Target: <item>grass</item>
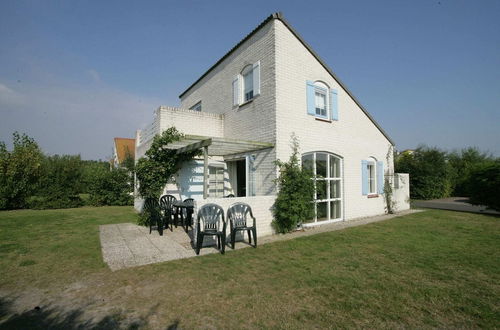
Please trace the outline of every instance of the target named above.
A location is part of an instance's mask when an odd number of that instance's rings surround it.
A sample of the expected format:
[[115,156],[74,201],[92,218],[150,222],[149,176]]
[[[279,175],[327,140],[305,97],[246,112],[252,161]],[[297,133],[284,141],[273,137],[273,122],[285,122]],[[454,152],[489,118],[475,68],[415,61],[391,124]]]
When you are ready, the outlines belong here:
[[494,328],[500,325],[500,222],[498,217],[436,210],[409,215],[379,223],[259,246],[255,249],[243,249],[222,255],[211,255],[111,272],[101,260],[97,225],[102,224],[136,221],[133,211],[125,206],[46,211],[22,211],[0,212],[0,291],[7,297],[29,296],[32,287],[43,291],[43,300],[49,312],[35,315],[29,312],[14,315],[5,313],[3,326],[42,324],[52,328],[73,326],[92,319],[100,321],[99,326],[144,326],[161,329],[171,325],[187,328],[310,328],[354,327],[469,328],[481,327]]

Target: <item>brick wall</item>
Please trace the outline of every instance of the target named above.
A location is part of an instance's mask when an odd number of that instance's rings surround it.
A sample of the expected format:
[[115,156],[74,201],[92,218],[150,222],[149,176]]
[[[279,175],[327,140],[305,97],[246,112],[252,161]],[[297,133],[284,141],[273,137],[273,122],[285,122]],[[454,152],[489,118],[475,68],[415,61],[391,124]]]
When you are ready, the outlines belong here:
[[[287,28],[281,21],[275,20],[276,48],[276,82],[277,122],[276,135],[277,139],[276,148],[277,158],[285,160],[289,157],[291,150],[289,146],[290,135],[293,131],[299,137],[301,152],[320,151],[330,152],[342,157],[344,170],[344,193],[345,219],[381,214],[385,213],[385,206],[383,196],[375,198],[368,198],[362,195],[361,170],[361,160],[371,157],[384,162],[384,168],[393,171],[392,152],[387,162],[386,157],[391,144],[339,84]],[[338,90],[339,120],[330,123],[316,120],[315,117],[307,114],[306,95],[306,80],[315,81],[319,80]]]
[[[274,29],[274,22],[270,22],[248,40],[214,69],[181,98],[181,107],[190,107],[200,101],[202,102],[202,112],[224,114],[224,137],[228,138],[275,143],[276,133],[275,109],[276,105],[275,92]],[[234,77],[239,74],[244,67],[260,61],[261,94],[252,101],[239,107],[233,107],[232,84]],[[276,177],[274,162],[276,158],[274,149],[252,152],[257,158],[256,177],[260,179],[255,191],[259,195],[276,193],[273,181]]]

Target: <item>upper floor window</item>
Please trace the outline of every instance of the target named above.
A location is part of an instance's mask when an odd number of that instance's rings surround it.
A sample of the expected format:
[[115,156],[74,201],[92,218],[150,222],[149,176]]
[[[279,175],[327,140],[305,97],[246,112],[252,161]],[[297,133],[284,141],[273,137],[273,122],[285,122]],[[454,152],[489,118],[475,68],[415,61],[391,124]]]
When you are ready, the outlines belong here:
[[313,115],[320,118],[325,119],[334,120],[338,120],[338,93],[336,89],[332,89],[328,87],[325,83],[319,81],[313,82],[308,80],[306,84],[307,111],[309,115]]
[[253,66],[251,65],[247,65],[242,72],[243,80],[243,94],[244,98],[243,101],[245,102],[250,100],[253,99],[254,90],[253,83]]
[[233,91],[233,106],[237,106],[250,101],[260,94],[260,60],[259,62],[245,66],[242,71],[238,75],[234,77],[232,85]]
[[199,102],[194,105],[188,109],[196,111],[201,111],[202,109],[202,104],[200,100]]

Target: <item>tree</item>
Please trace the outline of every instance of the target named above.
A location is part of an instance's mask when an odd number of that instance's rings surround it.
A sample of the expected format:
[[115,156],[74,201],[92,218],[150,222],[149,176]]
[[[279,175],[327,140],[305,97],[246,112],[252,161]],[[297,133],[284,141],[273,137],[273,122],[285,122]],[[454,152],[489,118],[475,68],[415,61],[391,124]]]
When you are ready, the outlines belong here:
[[38,182],[40,178],[40,171],[43,155],[36,141],[25,134],[20,135],[17,131],[13,135],[13,151],[8,151],[4,142],[0,142],[0,209],[13,209],[26,207],[27,203],[27,198],[33,194],[37,187]]
[[312,201],[314,193],[314,187],[313,176],[311,172],[301,167],[299,160],[299,145],[298,140],[295,135],[292,135],[292,154],[288,162],[275,161],[280,173],[276,181],[278,186],[278,192],[273,211],[274,215],[273,225],[276,231],[280,233],[284,233],[292,231],[305,220],[310,219],[314,216],[314,205]]

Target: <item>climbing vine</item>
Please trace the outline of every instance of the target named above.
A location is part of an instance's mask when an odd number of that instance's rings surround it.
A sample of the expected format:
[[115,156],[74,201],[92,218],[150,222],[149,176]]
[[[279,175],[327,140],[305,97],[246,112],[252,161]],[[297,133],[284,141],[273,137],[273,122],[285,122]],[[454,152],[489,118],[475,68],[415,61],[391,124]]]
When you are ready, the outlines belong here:
[[391,166],[390,168],[391,160],[391,156],[393,156],[393,150],[392,146],[389,146],[388,151],[386,155],[386,160],[388,165],[387,167],[387,171],[384,180],[384,187],[383,191],[386,204],[386,209],[388,214],[393,214],[394,212],[395,202],[393,199],[393,192],[392,183],[390,179],[391,176],[394,180],[395,179],[394,174],[394,172],[391,173]]
[[149,197],[153,197],[158,198],[167,183],[171,180],[173,176],[181,167],[183,163],[194,158],[200,151],[198,150],[177,154],[176,150],[163,148],[169,144],[182,139],[185,136],[174,127],[170,127],[160,135],[156,135],[153,140],[150,148],[146,151],[145,156],[139,159],[136,165],[136,176],[139,184],[138,189],[140,196],[144,198]]

